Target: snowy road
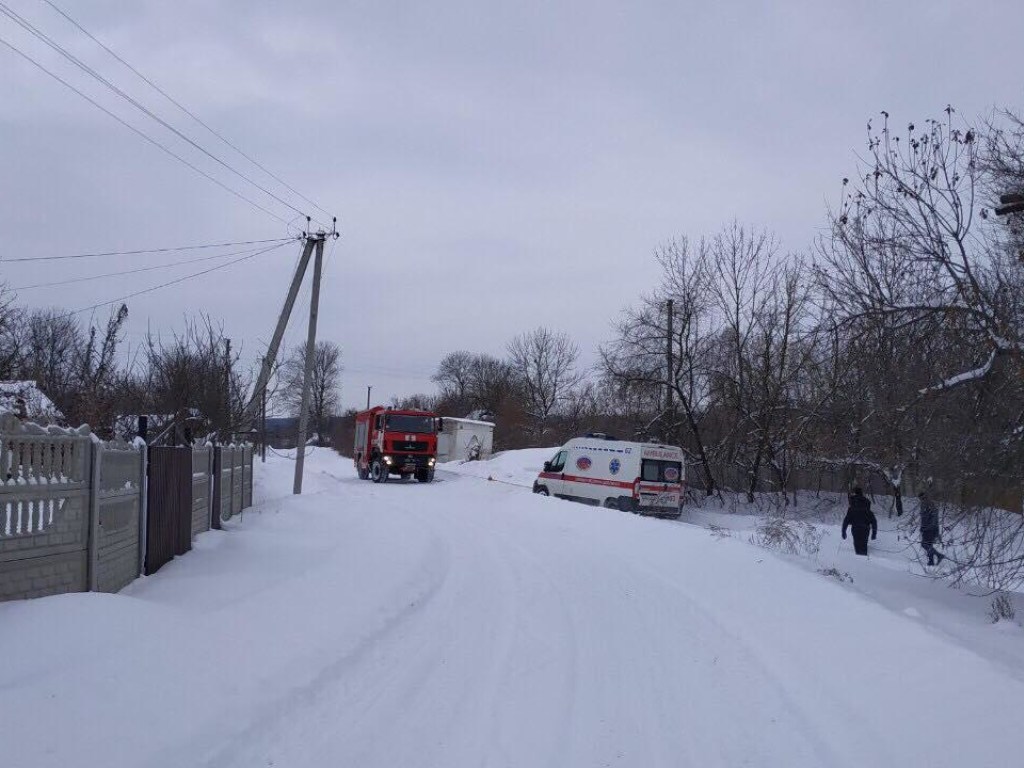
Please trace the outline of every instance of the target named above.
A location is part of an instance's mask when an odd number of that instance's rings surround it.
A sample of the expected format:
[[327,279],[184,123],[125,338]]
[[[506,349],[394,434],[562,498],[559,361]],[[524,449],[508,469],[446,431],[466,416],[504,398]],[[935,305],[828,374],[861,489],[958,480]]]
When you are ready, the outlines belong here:
[[1024,684],[990,662],[820,576],[803,571],[743,542],[713,539],[706,531],[533,496],[515,487],[444,474],[436,484],[372,484],[356,480],[349,465],[323,452],[313,457],[307,496],[287,497],[288,462],[268,463],[264,502],[236,531],[208,535],[191,554],[118,596],[80,595],[0,606],[0,658],[22,660],[0,671],[0,744],[16,766],[382,766],[789,766],[1006,766],[1017,756],[1016,714],[1024,705]]

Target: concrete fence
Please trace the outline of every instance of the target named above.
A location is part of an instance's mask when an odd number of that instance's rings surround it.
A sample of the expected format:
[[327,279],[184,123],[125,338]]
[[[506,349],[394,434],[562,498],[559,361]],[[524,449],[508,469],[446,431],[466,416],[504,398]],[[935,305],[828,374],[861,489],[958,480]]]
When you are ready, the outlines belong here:
[[[146,560],[147,530],[156,522],[147,503],[148,474],[151,468],[144,443],[100,442],[85,428],[70,430],[22,423],[7,413],[0,416],[0,601],[83,591],[116,592],[138,577]],[[249,446],[205,447],[191,449],[191,493],[184,494],[189,508],[181,511],[191,524],[190,539],[252,504],[252,450]],[[214,472],[216,462],[221,461],[222,475]]]

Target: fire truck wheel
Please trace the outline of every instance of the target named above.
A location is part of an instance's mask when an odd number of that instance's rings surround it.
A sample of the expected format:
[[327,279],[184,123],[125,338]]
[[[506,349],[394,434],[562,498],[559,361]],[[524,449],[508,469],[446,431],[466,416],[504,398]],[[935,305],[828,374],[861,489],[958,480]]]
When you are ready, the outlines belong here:
[[368,468],[359,467],[357,471],[359,479],[364,480],[369,479],[370,475]]
[[430,469],[425,471],[416,471],[416,477],[417,481],[422,482],[429,482],[433,481],[434,477],[434,470]]
[[388,469],[380,459],[375,459],[370,466],[370,472],[371,478],[374,483],[385,483],[388,479]]

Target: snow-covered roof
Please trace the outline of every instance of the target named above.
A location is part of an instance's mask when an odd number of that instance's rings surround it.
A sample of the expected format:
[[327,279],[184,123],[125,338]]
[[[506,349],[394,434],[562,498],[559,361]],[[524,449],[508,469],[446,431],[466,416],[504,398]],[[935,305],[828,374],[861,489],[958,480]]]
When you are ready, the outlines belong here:
[[41,391],[36,383],[32,381],[0,381],[0,411],[8,411],[34,422],[45,425],[64,421],[64,415],[48,397]]
[[446,416],[441,418],[443,418],[445,422],[449,422],[474,425],[492,427],[496,426],[493,422],[477,420],[465,418],[449,417]]

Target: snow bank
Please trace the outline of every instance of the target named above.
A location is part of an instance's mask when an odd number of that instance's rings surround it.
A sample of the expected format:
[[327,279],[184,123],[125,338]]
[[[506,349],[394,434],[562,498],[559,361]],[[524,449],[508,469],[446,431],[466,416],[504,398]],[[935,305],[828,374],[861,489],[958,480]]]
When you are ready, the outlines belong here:
[[543,468],[544,462],[552,458],[559,449],[554,447],[500,452],[485,460],[468,462],[448,462],[439,466],[440,470],[460,475],[503,482],[528,488],[532,488],[534,481]]
[[[290,496],[292,461],[276,457],[257,467],[256,504],[239,523],[199,536],[194,551],[117,595],[67,595],[0,606],[0,736],[4,766],[216,766],[220,768],[353,766],[361,768],[507,766],[785,766],[791,768],[830,766],[1006,766],[1019,760],[1018,713],[1024,705],[1024,675],[1006,659],[987,657],[935,630],[912,602],[894,611],[850,587],[745,542],[740,535],[714,537],[706,529],[535,496],[521,485],[552,451],[504,456],[441,473],[433,484],[358,481],[349,462],[325,450],[308,457],[304,496]],[[507,482],[482,482],[476,472],[485,465]]]

